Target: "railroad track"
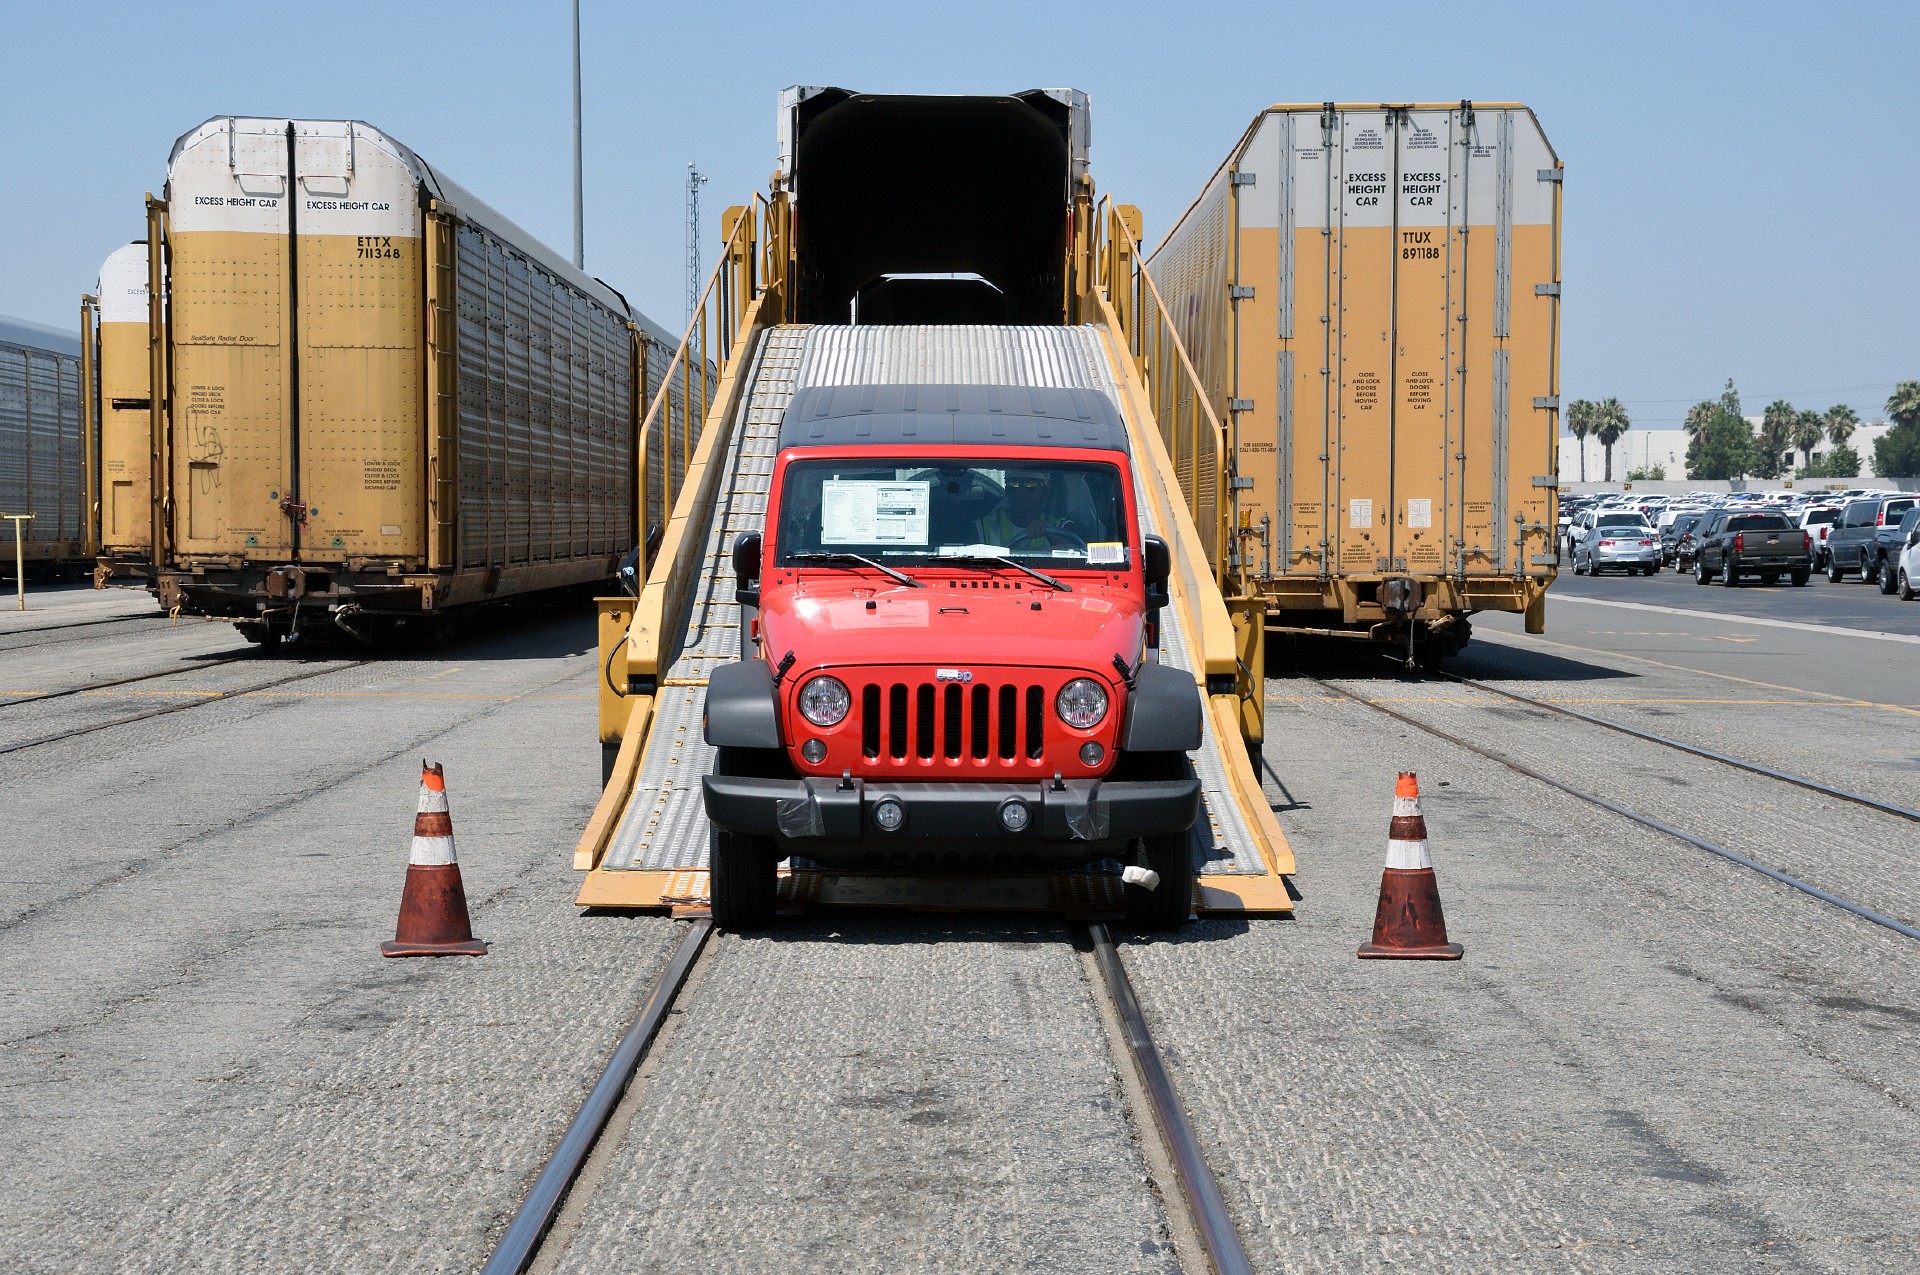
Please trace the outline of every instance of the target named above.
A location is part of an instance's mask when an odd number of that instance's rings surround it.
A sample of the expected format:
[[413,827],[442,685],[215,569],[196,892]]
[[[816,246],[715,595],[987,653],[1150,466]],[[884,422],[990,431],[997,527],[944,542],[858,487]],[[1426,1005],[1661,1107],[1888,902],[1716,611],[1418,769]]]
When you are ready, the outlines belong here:
[[[303,670],[261,685],[226,691],[194,692],[194,698],[0,747],[0,756],[52,744],[106,730],[274,689],[330,673],[367,665],[371,660],[329,662],[322,667]],[[7,706],[36,703],[171,676],[177,676],[215,666],[254,660],[256,655],[249,653],[207,661],[190,669],[173,669],[8,701]]]
[[0,710],[67,697],[107,691],[119,687],[183,674],[257,658],[257,652],[249,652],[239,655],[215,658],[198,663],[190,668],[169,669],[99,682],[58,690],[9,698],[0,702]]
[[136,615],[124,615],[76,621],[69,623],[41,625],[32,627],[0,630],[0,642],[14,637],[36,634],[64,632],[98,626],[136,622],[153,622],[170,623],[170,617],[164,613],[143,614]]
[[[572,1187],[619,1106],[627,1088],[697,964],[705,955],[714,927],[710,919],[699,918],[689,925],[579,1110],[483,1268],[482,1275],[520,1275],[533,1264]],[[1161,1192],[1170,1213],[1183,1204],[1186,1215],[1174,1225],[1197,1237],[1209,1269],[1221,1275],[1251,1273],[1251,1264],[1153,1038],[1118,953],[1103,923],[1084,926],[1104,993],[1124,1039],[1119,1042],[1131,1060],[1148,1109],[1140,1123],[1144,1134],[1156,1131],[1175,1182]]]
[[[1301,679],[1398,722],[1463,749],[1560,792],[1729,861],[1849,913],[1910,938],[1920,939],[1920,929],[1655,817],[1550,776],[1501,751],[1467,739],[1411,715],[1369,700],[1329,680],[1302,674]],[[1442,675],[1444,680],[1567,717],[1746,772],[1905,819],[1920,821],[1920,812],[1679,741],[1455,675]]]

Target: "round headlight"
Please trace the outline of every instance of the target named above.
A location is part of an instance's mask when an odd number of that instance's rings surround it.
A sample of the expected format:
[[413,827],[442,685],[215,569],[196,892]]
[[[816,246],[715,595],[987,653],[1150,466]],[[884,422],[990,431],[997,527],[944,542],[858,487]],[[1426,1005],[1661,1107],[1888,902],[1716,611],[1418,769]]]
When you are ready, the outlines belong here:
[[1074,679],[1065,684],[1056,697],[1055,706],[1057,714],[1067,724],[1078,729],[1089,729],[1097,725],[1104,717],[1108,708],[1108,694],[1099,682],[1084,677]]
[[848,689],[839,679],[825,675],[812,678],[802,686],[798,698],[799,710],[808,721],[819,727],[830,727],[842,721],[849,713],[851,701]]

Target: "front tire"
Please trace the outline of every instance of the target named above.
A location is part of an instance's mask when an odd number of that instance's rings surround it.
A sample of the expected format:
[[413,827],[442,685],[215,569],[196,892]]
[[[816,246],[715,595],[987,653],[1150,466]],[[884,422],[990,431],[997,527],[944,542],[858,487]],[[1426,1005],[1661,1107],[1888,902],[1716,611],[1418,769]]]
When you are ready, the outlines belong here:
[[1694,566],[1694,575],[1696,584],[1702,586],[1708,585],[1713,580],[1707,569],[1703,557],[1696,556]]
[[1190,830],[1141,839],[1137,844],[1136,857],[1141,864],[1159,875],[1157,888],[1150,890],[1131,884],[1123,884],[1123,911],[1128,922],[1136,928],[1154,931],[1172,931],[1184,926],[1191,913],[1193,876]]
[[1898,573],[1898,596],[1901,601],[1911,602],[1919,595],[1913,587],[1907,571],[1902,567]]
[[[731,832],[712,825],[710,829],[709,861],[711,908],[715,925],[739,933],[768,927],[774,920],[778,902],[778,853],[771,837]],[[784,761],[777,753],[764,755],[758,750],[721,748],[716,751],[714,774],[768,777],[782,769]]]

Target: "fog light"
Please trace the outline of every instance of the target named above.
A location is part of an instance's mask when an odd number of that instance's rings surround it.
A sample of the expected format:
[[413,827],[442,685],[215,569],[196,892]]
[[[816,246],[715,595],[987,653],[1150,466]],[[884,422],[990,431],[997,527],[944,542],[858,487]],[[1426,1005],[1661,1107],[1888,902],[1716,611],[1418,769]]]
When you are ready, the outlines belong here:
[[1090,767],[1097,766],[1102,760],[1104,756],[1104,747],[1097,741],[1088,741],[1082,745],[1079,751],[1079,756],[1084,765]]
[[1025,804],[1017,799],[1009,799],[999,808],[999,820],[1006,831],[1019,834],[1028,828],[1031,818],[1031,812]]
[[889,798],[881,801],[873,808],[872,817],[877,827],[886,832],[898,831],[904,821],[904,808],[898,801]]
[[803,757],[808,763],[818,764],[826,757],[827,748],[824,742],[818,739],[809,739],[802,744],[801,752]]

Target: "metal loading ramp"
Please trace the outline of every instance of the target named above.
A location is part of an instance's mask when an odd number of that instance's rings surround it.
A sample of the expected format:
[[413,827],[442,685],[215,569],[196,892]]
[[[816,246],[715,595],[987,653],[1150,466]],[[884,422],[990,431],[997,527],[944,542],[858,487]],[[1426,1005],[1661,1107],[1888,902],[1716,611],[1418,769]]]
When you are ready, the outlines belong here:
[[[780,420],[797,389],[850,384],[1001,384],[1098,390],[1114,398],[1129,421],[1143,529],[1176,541],[1183,524],[1168,512],[1167,493],[1179,489],[1158,439],[1138,418],[1140,398],[1115,379],[1104,334],[1094,327],[990,326],[780,326],[763,331],[732,419],[712,422],[720,471],[710,509],[702,512],[706,539],[670,663],[659,680],[645,737],[629,776],[616,773],[610,790],[630,793],[613,819],[595,819],[576,855],[576,864],[592,865],[577,901],[584,906],[704,910],[709,828],[703,809],[701,779],[711,768],[713,750],[702,739],[701,715],[707,677],[715,667],[739,658],[741,638],[730,550],[735,534],[762,528]],[[1203,810],[1195,828],[1196,909],[1202,913],[1281,914],[1293,908],[1283,876],[1294,871],[1293,857],[1238,740],[1220,733],[1237,719],[1217,702],[1207,714],[1203,745],[1192,757],[1203,788]],[[1119,909],[1119,864],[1101,863],[1079,871],[987,877],[902,876],[818,869],[797,858],[783,869],[781,892],[785,903],[953,908],[1011,908],[1100,915]],[[1160,663],[1194,669],[1190,635],[1213,581],[1206,575],[1176,571],[1160,627]]]

